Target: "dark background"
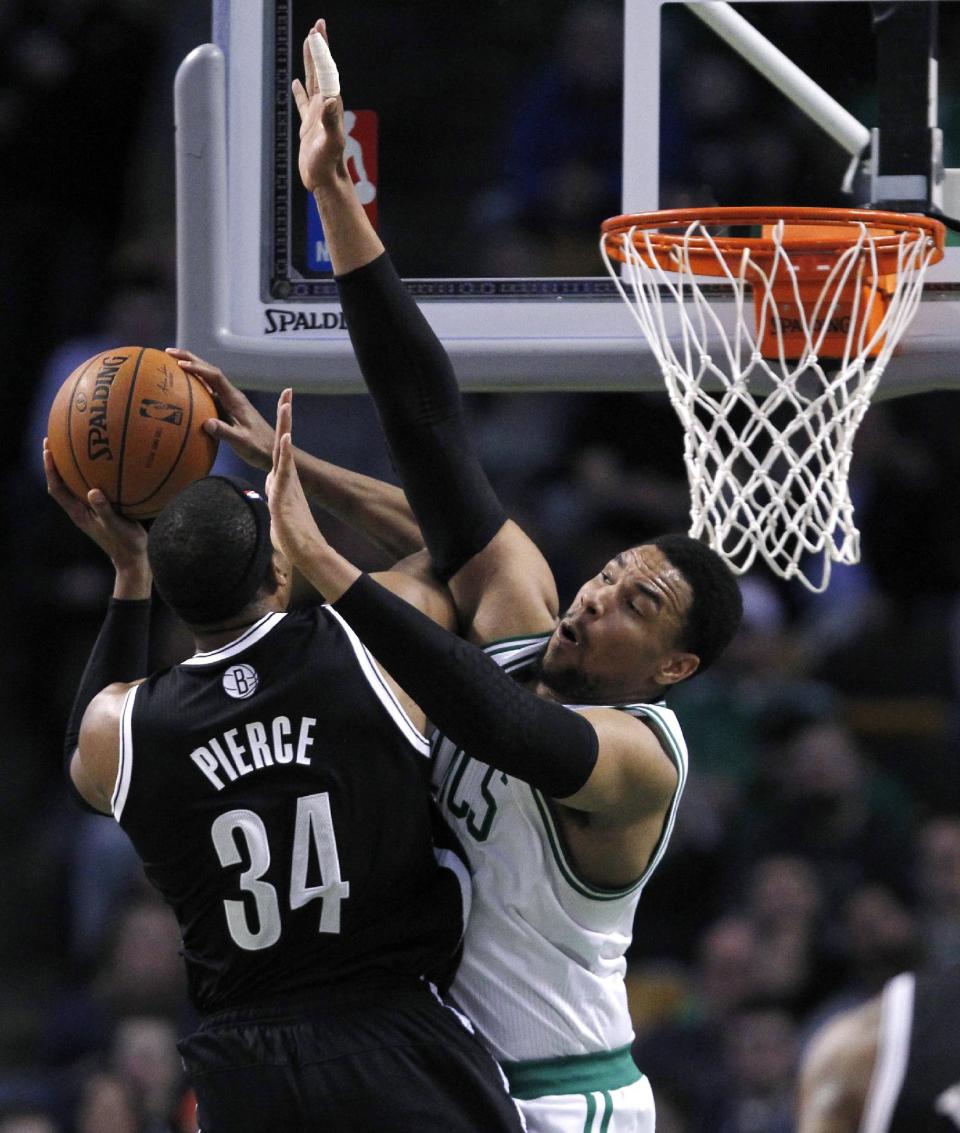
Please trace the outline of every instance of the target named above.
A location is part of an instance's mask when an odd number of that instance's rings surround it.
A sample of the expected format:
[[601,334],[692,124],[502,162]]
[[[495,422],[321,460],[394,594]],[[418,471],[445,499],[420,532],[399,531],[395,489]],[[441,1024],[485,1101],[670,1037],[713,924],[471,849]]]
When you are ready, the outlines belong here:
[[[852,483],[864,548],[862,565],[837,571],[830,592],[816,599],[759,571],[744,580],[748,623],[726,660],[675,698],[690,739],[692,772],[670,851],[641,901],[630,973],[640,1063],[655,1084],[662,1131],[786,1131],[797,1056],[812,1026],[842,1004],[860,1001],[899,968],[960,958],[960,790],[957,766],[960,598],[956,394],[933,393],[873,407],[857,440]],[[27,1133],[6,1121],[28,1109],[39,1115],[29,1133],[188,1129],[172,1036],[189,1023],[169,917],[154,905],[112,822],[83,816],[68,801],[61,776],[63,725],[112,582],[107,566],[44,494],[38,450],[52,393],[75,365],[100,349],[123,343],[163,346],[173,340],[174,223],[171,82],[178,60],[210,34],[205,6],[185,0],[11,0],[0,8],[0,329],[4,366],[0,579],[2,766],[0,789],[0,1131]],[[349,103],[381,113],[381,229],[404,275],[597,274],[596,224],[619,209],[619,4],[437,3],[328,3],[325,10]],[[661,395],[473,395],[466,400],[484,459],[512,514],[532,531],[555,567],[564,601],[609,555],[653,533],[686,525],[680,430]],[[664,203],[739,203],[760,184],[769,193],[835,194],[838,165],[817,134],[784,141],[784,109],[679,6],[666,15],[673,97],[664,104]],[[360,397],[302,400],[299,440],[320,455],[390,477],[370,406]],[[788,31],[792,56],[838,76],[859,33],[852,26],[827,34],[797,13]],[[181,629],[157,607],[152,660],[168,664],[190,651]],[[364,566],[384,565],[372,549],[329,522],[328,534]],[[869,120],[868,69],[849,72]],[[410,97],[391,96],[398,74],[412,79]]]

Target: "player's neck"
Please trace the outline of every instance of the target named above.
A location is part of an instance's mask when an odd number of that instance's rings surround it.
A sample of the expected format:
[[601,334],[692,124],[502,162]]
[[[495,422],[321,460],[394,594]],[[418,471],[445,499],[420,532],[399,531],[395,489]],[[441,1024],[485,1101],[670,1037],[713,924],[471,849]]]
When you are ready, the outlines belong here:
[[568,679],[553,683],[540,672],[534,675],[528,686],[538,696],[562,704],[607,706],[611,705],[641,703],[658,703],[664,699],[664,690],[658,686],[652,685],[646,689],[629,690],[622,688],[612,689]]
[[220,648],[236,640],[251,626],[270,613],[282,612],[282,608],[277,603],[267,600],[262,600],[246,608],[233,617],[215,625],[191,628],[197,652],[209,652]]

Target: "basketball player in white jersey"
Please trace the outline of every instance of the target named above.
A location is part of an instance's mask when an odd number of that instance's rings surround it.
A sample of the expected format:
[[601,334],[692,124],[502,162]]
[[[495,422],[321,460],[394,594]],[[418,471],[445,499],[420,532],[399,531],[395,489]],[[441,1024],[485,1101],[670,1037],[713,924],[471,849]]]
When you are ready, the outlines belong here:
[[[342,101],[321,93],[314,60],[324,28],[319,21],[305,45],[306,87],[294,86],[302,119],[300,173],[318,203],[357,356],[378,406],[398,470],[440,577],[448,582],[469,641],[487,648],[491,658],[440,631],[370,582],[325,544],[303,502],[295,464],[315,497],[356,523],[373,499],[377,520],[390,522],[405,510],[394,493],[343,473],[278,444],[271,493],[274,533],[301,571],[341,610],[372,651],[439,728],[435,781],[443,807],[465,843],[474,873],[474,906],[454,995],[498,1056],[533,1133],[651,1131],[655,1121],[650,1085],[629,1057],[632,1034],[623,980],[638,896],[666,847],[686,774],[686,750],[675,718],[662,702],[665,690],[708,665],[732,637],[740,617],[740,596],[729,570],[708,548],[684,536],[668,536],[622,552],[585,584],[562,619],[553,575],[533,541],[503,514],[463,429],[458,390],[441,347],[400,284],[354,193],[343,159]],[[210,381],[235,423],[210,423],[210,430],[263,463],[262,424],[213,369],[176,350],[182,365]],[[288,401],[278,413],[278,430],[289,431]]]

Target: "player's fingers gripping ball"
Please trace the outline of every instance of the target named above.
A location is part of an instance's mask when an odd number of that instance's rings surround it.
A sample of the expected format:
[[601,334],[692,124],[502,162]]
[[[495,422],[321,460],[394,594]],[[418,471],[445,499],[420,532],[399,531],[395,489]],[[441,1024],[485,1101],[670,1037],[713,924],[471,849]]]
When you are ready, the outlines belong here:
[[58,472],[72,493],[83,500],[91,488],[99,488],[118,512],[128,517],[141,519],[154,517],[184,486],[208,474],[216,456],[218,442],[201,429],[204,421],[218,414],[212,397],[202,381],[185,371],[164,351],[138,347],[118,347],[98,354],[75,369],[61,386],[50,410],[47,438]]

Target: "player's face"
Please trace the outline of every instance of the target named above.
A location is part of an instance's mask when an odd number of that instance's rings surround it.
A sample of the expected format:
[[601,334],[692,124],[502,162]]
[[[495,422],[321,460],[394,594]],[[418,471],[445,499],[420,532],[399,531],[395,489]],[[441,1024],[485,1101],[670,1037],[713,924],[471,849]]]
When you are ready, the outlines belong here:
[[542,665],[542,680],[549,690],[570,702],[598,703],[657,698],[668,685],[689,674],[695,666],[693,656],[677,647],[693,594],[684,576],[656,546],[642,545],[618,555],[581,588],[549,641]]

